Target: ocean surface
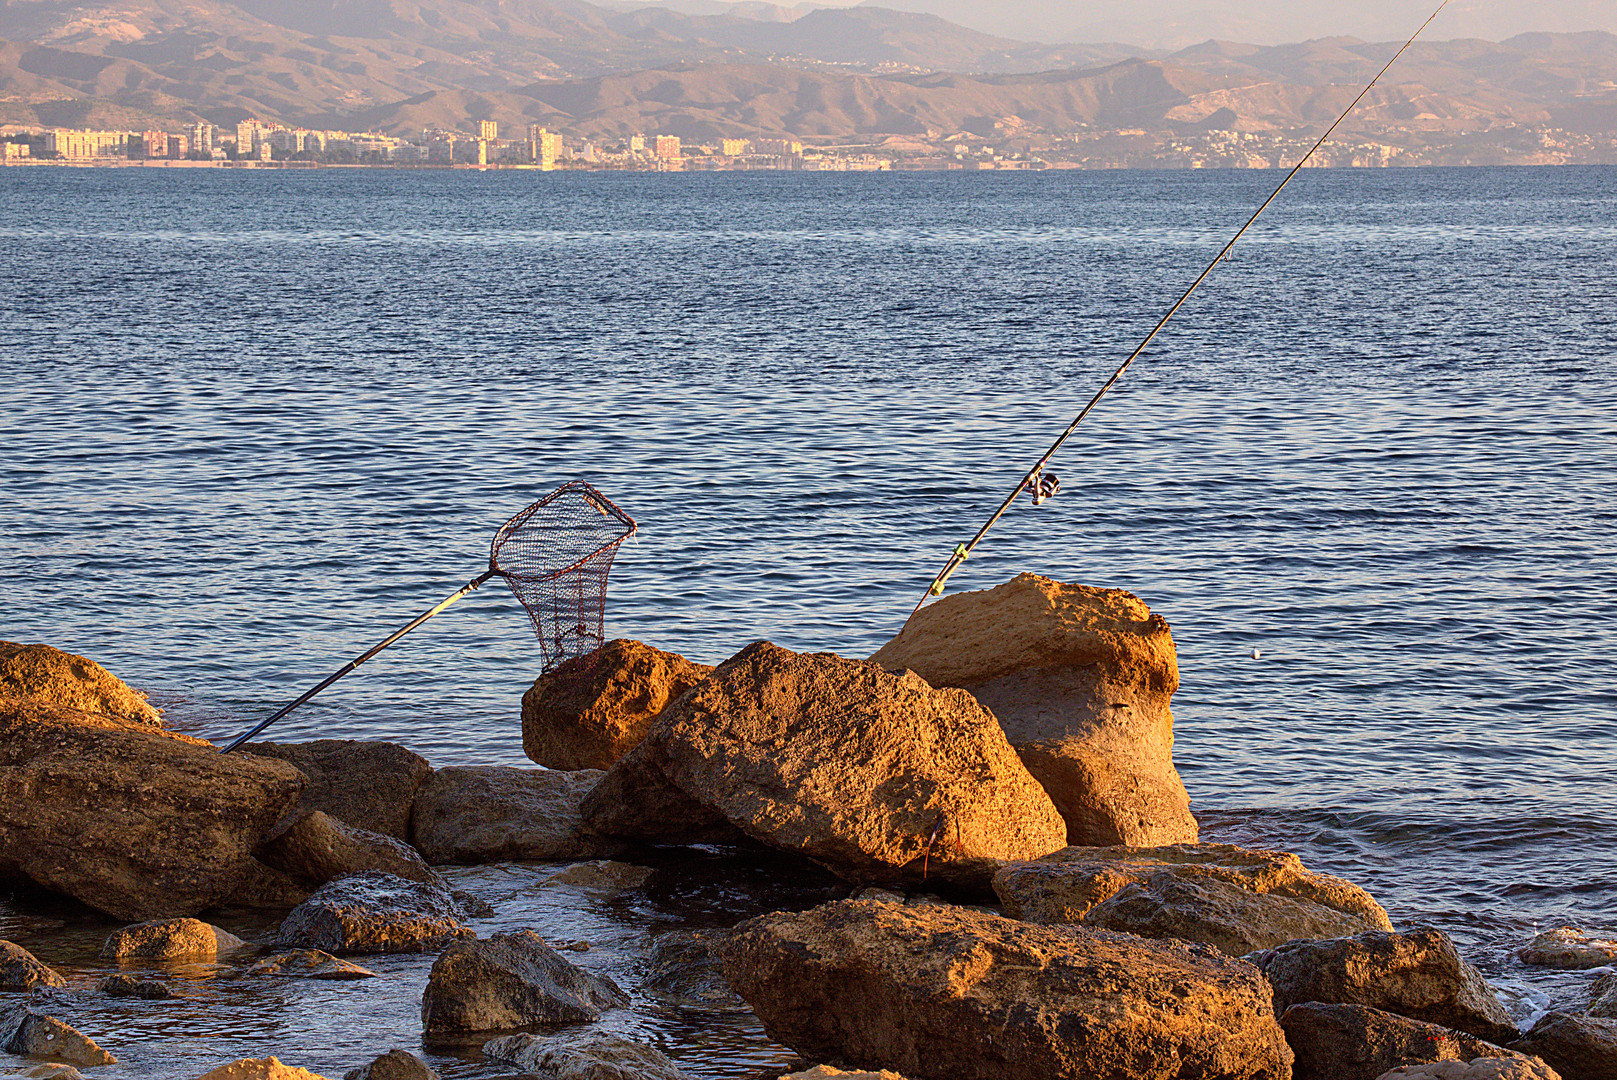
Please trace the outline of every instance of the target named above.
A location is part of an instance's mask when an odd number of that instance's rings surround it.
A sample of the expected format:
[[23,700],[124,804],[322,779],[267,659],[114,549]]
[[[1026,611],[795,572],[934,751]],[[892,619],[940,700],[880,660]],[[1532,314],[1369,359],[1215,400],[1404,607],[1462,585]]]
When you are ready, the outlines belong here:
[[[483,570],[498,525],[565,480],[590,480],[641,524],[611,575],[606,630],[715,663],[754,640],[865,657],[895,632],[934,574],[1280,178],[1276,172],[795,175],[0,169],[0,637],[88,654],[152,696],[175,727],[221,741],[240,732]],[[1511,955],[1538,927],[1617,933],[1617,168],[1310,171],[1298,178],[1055,459],[1062,493],[1039,508],[1021,500],[949,585],[985,589],[1023,571],[1133,591],[1170,621],[1180,654],[1176,757],[1207,838],[1281,847],[1370,889],[1400,926],[1436,924],[1454,935],[1524,1017],[1551,1004],[1581,1006],[1588,975],[1528,970]],[[220,1061],[265,1052],[333,1076],[396,1044],[421,1051],[417,1005],[429,958],[388,958],[377,983],[261,987],[226,965],[182,970],[186,1006],[72,996],[57,1009],[126,1060],[107,1076],[191,1076]],[[494,581],[291,715],[272,736],[394,739],[440,764],[521,764],[519,697],[542,667],[538,645],[517,602]],[[637,987],[648,933],[687,921],[718,923],[769,907],[796,884],[716,860],[702,886],[677,873],[612,899],[541,887],[555,867],[511,866],[457,872],[500,910],[478,930],[535,928],[598,945],[579,961],[614,973],[638,998],[611,1026],[657,1043],[699,1077],[748,1077],[789,1058],[744,1014],[659,1007]],[[90,983],[105,922],[0,901],[0,931]],[[433,1056],[447,1076],[496,1076],[473,1051]]]

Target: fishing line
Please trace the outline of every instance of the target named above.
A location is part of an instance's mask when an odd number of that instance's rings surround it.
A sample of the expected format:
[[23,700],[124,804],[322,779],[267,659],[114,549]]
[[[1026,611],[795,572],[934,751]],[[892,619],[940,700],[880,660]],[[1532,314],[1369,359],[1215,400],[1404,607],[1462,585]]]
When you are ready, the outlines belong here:
[[1022,493],[1030,492],[1036,505],[1049,496],[1041,494],[1049,485],[1041,486],[1041,475],[1045,467],[1100,401],[1113,387],[1219,264],[1227,259],[1237,243],[1362,100],[1447,5],[1450,0],[1442,0],[1433,12],[1386,63],[1295,165],[1275,189],[1210,262],[1094,395],[1050,447],[1024,475],[1004,501],[969,542],[957,544],[946,564],[914,607],[900,631],[901,635],[929,597],[940,596],[950,575],[964,562]]

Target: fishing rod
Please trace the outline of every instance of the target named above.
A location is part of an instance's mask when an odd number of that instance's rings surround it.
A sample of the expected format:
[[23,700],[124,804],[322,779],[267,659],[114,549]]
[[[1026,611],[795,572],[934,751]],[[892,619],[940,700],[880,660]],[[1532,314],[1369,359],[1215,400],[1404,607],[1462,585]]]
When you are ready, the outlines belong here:
[[1362,100],[1447,5],[1450,0],[1442,0],[1432,13],[1387,62],[1295,165],[1275,189],[1210,262],[1094,395],[1050,447],[1024,475],[1003,502],[968,543],[957,544],[947,563],[914,607],[900,631],[901,635],[929,597],[941,596],[948,578],[972,553],[992,528],[1024,492],[1031,492],[1036,506],[1052,494],[1057,486],[1053,477],[1044,480],[1041,475],[1045,467],[1084,420],[1219,264],[1228,257],[1236,244]]

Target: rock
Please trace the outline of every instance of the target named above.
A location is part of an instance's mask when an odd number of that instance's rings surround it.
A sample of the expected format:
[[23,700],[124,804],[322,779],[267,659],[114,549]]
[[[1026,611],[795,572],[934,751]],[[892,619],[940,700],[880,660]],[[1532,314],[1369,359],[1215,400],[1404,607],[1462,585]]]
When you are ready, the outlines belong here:
[[433,964],[422,1002],[422,1021],[428,1034],[500,1030],[539,1024],[590,1022],[598,1019],[602,1010],[627,1006],[630,999],[608,978],[587,973],[571,965],[531,930],[450,944]]
[[1574,927],[1564,927],[1538,934],[1527,946],[1518,951],[1518,956],[1525,964],[1569,970],[1581,970],[1605,966],[1617,960],[1617,941],[1590,938]]
[[1067,848],[1035,861],[1006,864],[993,875],[993,887],[1008,916],[1042,924],[1077,923],[1152,937],[1202,941],[1234,956],[1301,938],[1330,938],[1391,927],[1385,912],[1363,890],[1337,878],[1307,871],[1293,854],[1211,844],[1188,844],[1151,848]]
[[1197,841],[1198,830],[1185,788],[1172,762],[1173,724],[1169,703],[1179,681],[1175,648],[1167,622],[1127,591],[1066,584],[1032,574],[1023,574],[991,590],[950,595],[919,611],[902,632],[871,658],[888,670],[912,669],[933,686],[966,688],[997,717],[1028,770],[1043,784],[1066,820],[1068,844],[1153,846]]
[[117,1059],[103,1050],[91,1039],[83,1035],[68,1024],[23,1005],[18,1005],[0,1012],[0,1051],[75,1065],[96,1066],[116,1064]]
[[643,887],[655,873],[653,868],[609,860],[598,860],[574,864],[552,874],[543,881],[542,887],[571,887],[605,895],[614,895]]
[[325,1078],[301,1068],[284,1065],[275,1057],[259,1059],[243,1059],[214,1069],[200,1076],[196,1080],[327,1080]]
[[1564,1080],[1617,1080],[1617,1020],[1573,1015],[1554,1011],[1544,1014],[1522,1038],[1510,1044],[1509,1050],[1538,1056],[1560,1073]]
[[136,998],[154,1000],[161,1000],[173,997],[171,989],[163,982],[153,979],[138,979],[128,974],[117,974],[103,978],[98,985],[98,989],[110,996]]
[[483,1054],[489,1060],[523,1069],[532,1076],[555,1080],[694,1080],[690,1075],[680,1070],[656,1048],[610,1035],[590,1035],[580,1039],[519,1034],[491,1040],[483,1046]]
[[145,725],[161,725],[161,712],[148,703],[145,695],[133,689],[94,661],[41,644],[25,645],[0,641],[0,694],[29,699],[43,704],[118,718]]
[[486,766],[443,768],[426,778],[416,795],[413,816],[413,842],[432,863],[481,864],[500,861],[589,859],[610,857],[624,850],[623,842],[605,837],[584,826],[580,804],[603,774],[595,769],[571,772]]
[[1609,973],[1600,977],[1590,988],[1590,1004],[1587,1011],[1588,1015],[1601,1018],[1617,1018],[1617,973]]
[[376,973],[322,951],[311,949],[295,949],[275,954],[262,960],[246,971],[248,976],[283,976],[332,981],[345,981],[378,977]]
[[413,881],[373,870],[327,883],[286,916],[275,939],[279,947],[316,949],[332,953],[405,953],[433,951],[449,942],[476,936],[461,923],[461,910],[447,890],[437,884]]
[[496,910],[492,904],[475,894],[462,890],[451,889],[451,895],[461,909],[463,916],[467,918],[480,919],[491,918],[496,914]]
[[756,1012],[769,1035],[812,1060],[841,1060],[854,1067],[946,1080],[1162,1080],[1179,1077],[1288,1078],[1291,1055],[1274,1015],[1269,987],[1254,967],[1201,945],[1144,939],[1086,928],[1038,926],[965,909],[934,905],[906,906],[859,900],[835,902],[798,914],[776,913],[741,924],[721,949],[727,979]]
[[109,935],[99,956],[104,959],[212,959],[221,954],[228,953],[246,945],[245,941],[217,927],[193,918],[178,918],[152,921],[122,928]]
[[379,1056],[365,1066],[345,1073],[344,1080],[439,1080],[439,1075],[417,1056],[401,1049],[393,1049]]
[[66,981],[62,976],[40,961],[24,948],[9,941],[0,940],[0,991],[13,992],[27,992],[39,987],[61,987],[66,985]]
[[678,845],[709,844],[732,846],[749,843],[748,837],[720,813],[698,801],[670,781],[663,771],[668,755],[659,747],[643,741],[604,773],[579,806],[585,826],[600,834],[628,838],[645,843]]
[[1470,1035],[1362,1005],[1306,1003],[1288,1007],[1280,1019],[1296,1058],[1293,1068],[1293,1080],[1373,1080],[1397,1066],[1442,1061],[1469,1061],[1481,1057],[1512,1057],[1512,1052]]
[[1304,1002],[1364,1005],[1450,1028],[1501,1044],[1518,1037],[1517,1029],[1479,971],[1460,956],[1449,937],[1436,929],[1417,929],[1408,933],[1372,932],[1325,941],[1293,941],[1246,958],[1261,969],[1274,988],[1277,1012]]
[[760,843],[806,856],[847,879],[858,881],[922,876],[923,868],[947,880],[954,872],[976,873],[984,860],[1034,858],[1060,846],[1066,828],[1048,797],[1017,760],[994,718],[963,691],[935,689],[913,674],[895,675],[875,664],[824,654],[800,655],[762,641],[748,647],[663,711],[646,740],[602,781],[645,751],[668,782]]
[[77,1069],[70,1065],[55,1063],[43,1063],[27,1068],[20,1072],[7,1074],[7,1080],[14,1077],[20,1080],[85,1080],[84,1075]]
[[1400,1066],[1384,1074],[1376,1080],[1562,1080],[1558,1073],[1537,1059],[1514,1057],[1479,1057],[1468,1062],[1448,1061]]
[[712,929],[666,931],[654,937],[646,959],[647,973],[644,986],[650,996],[667,1004],[711,1010],[745,1009],[745,1005],[725,980],[717,949],[728,936],[728,931]]
[[297,882],[315,887],[335,879],[373,870],[416,881],[441,883],[441,879],[414,848],[390,836],[360,829],[315,810],[300,815],[285,829],[257,849],[256,856],[266,865],[287,874]]
[[537,680],[522,699],[523,750],[532,761],[556,770],[605,770],[643,740],[656,716],[671,702],[712,672],[713,668],[632,640],[613,640],[592,656],[571,660]]
[[906,1080],[899,1074],[886,1069],[878,1072],[864,1071],[848,1072],[825,1065],[818,1065],[811,1069],[782,1075],[779,1080]]
[[252,847],[299,796],[304,776],[284,763],[237,755],[222,755],[209,743],[128,721],[0,697],[0,865],[13,864],[39,885],[71,896],[118,919],[130,921],[194,914],[232,896],[245,880]]
[[310,780],[297,809],[300,813],[317,810],[356,828],[410,842],[410,814],[417,789],[432,770],[426,759],[399,745],[377,741],[319,740],[303,743],[247,743],[242,752],[285,761],[299,768]]
[[255,858],[250,858],[243,879],[237,890],[225,903],[231,906],[288,910],[308,899],[313,887],[303,885],[286,872],[268,866]]

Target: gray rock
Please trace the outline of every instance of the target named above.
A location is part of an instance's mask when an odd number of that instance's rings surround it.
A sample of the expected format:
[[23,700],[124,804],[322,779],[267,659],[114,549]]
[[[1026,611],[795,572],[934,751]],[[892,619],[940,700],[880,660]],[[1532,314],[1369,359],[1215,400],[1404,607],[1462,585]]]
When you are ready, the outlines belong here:
[[1361,1005],[1308,1003],[1290,1006],[1280,1020],[1296,1057],[1292,1080],[1374,1080],[1397,1066],[1442,1061],[1470,1061],[1477,1058],[1519,1056],[1506,1049],[1461,1032]]
[[0,1051],[75,1065],[96,1066],[116,1064],[117,1059],[103,1050],[93,1041],[66,1023],[23,1005],[18,1005],[0,1012]]
[[1134,1080],[1203,1077],[1231,1080],[1287,1080],[1292,1057],[1273,1012],[1269,987],[1255,968],[1202,945],[1150,940],[1086,928],[1038,926],[966,909],[935,905],[902,906],[874,901],[838,901],[802,913],[769,915],[741,924],[721,949],[727,979],[756,1012],[769,1035],[811,1060],[840,1060],[853,1067],[945,1080]]
[[422,1021],[428,1034],[501,1030],[537,1024],[589,1022],[598,1019],[602,1010],[627,1006],[629,999],[610,979],[585,972],[570,964],[531,930],[478,940],[456,942],[446,947],[433,964],[422,1003]]
[[30,991],[38,987],[60,987],[66,985],[66,980],[24,948],[9,941],[0,940],[0,991],[19,992]]
[[439,1075],[417,1056],[401,1049],[393,1049],[379,1056],[365,1066],[345,1073],[344,1080],[439,1080]]
[[1617,941],[1590,937],[1574,927],[1561,927],[1538,934],[1530,943],[1518,951],[1518,957],[1524,964],[1567,970],[1584,970],[1608,965],[1617,962]]
[[1597,979],[1590,989],[1590,1004],[1587,1010],[1589,1016],[1610,1019],[1617,1018],[1617,973],[1608,973]]
[[492,1040],[483,1046],[484,1056],[490,1060],[524,1069],[528,1074],[548,1080],[694,1080],[690,1075],[680,1070],[656,1048],[613,1036],[592,1035],[579,1039],[520,1034]]
[[288,914],[277,935],[277,945],[284,948],[307,948],[333,953],[379,954],[434,951],[451,941],[476,936],[461,921],[461,909],[446,889],[433,883],[419,882],[373,871],[335,880],[321,887],[308,900]]
[[1325,941],[1294,941],[1246,958],[1261,969],[1274,988],[1277,1012],[1304,1002],[1364,1005],[1450,1028],[1502,1045],[1518,1037],[1517,1029],[1481,974],[1460,956],[1448,936],[1434,929],[1418,929],[1408,933],[1372,932]]
[[377,977],[375,972],[322,951],[311,949],[294,949],[267,957],[247,970],[248,976],[284,976],[326,981],[347,981]]
[[258,859],[270,867],[285,873],[301,884],[316,887],[329,881],[373,870],[412,880],[442,884],[442,880],[413,847],[390,836],[360,829],[317,810],[303,813],[273,839],[260,846],[255,853]]
[[1522,1038],[1510,1044],[1510,1050],[1538,1056],[1560,1073],[1564,1080],[1617,1080],[1617,1020],[1552,1012],[1543,1015]]
[[291,763],[308,777],[308,786],[297,806],[296,817],[315,809],[356,828],[408,842],[411,809],[417,788],[432,771],[427,760],[399,745],[377,741],[321,740],[304,743],[250,743],[242,748],[242,752]]
[[613,856],[626,848],[624,842],[598,834],[583,824],[581,803],[603,774],[597,770],[559,771],[488,766],[442,768],[430,776],[417,791],[412,826],[414,843],[433,864],[481,864],[500,861],[593,859]]
[[647,973],[644,985],[650,996],[668,1004],[712,1010],[739,1010],[747,1008],[725,979],[717,949],[730,934],[725,929],[669,930],[654,937],[647,956]]
[[171,998],[173,994],[169,986],[159,980],[151,979],[141,979],[125,974],[116,974],[103,978],[98,985],[98,989],[109,996],[159,1000]]
[[109,935],[99,955],[104,959],[190,959],[205,960],[240,949],[247,944],[242,939],[206,922],[191,917],[151,921],[122,928]]

